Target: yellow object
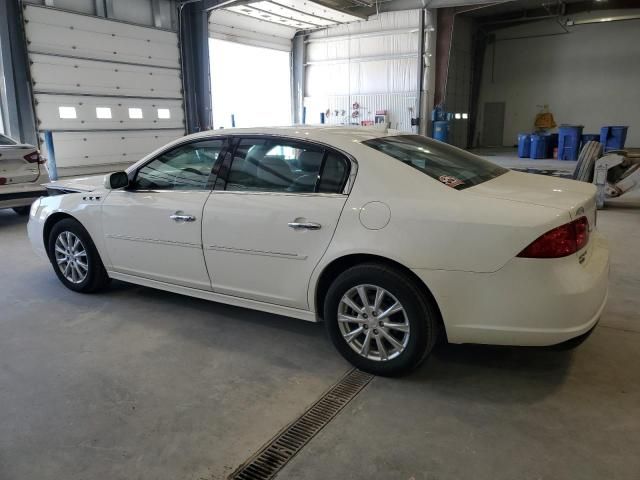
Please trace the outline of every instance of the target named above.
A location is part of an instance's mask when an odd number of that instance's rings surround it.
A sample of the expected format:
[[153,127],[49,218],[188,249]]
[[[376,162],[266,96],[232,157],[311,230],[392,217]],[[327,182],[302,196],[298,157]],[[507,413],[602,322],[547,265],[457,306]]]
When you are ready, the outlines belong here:
[[538,114],[537,113],[534,124],[537,129],[549,129],[557,127],[552,113],[548,112],[543,112]]

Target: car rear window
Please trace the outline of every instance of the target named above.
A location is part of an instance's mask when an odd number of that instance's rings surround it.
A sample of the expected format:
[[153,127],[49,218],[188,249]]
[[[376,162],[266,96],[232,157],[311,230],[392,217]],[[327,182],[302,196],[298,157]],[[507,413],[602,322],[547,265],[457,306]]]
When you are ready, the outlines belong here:
[[400,135],[383,137],[361,142],[370,147],[402,162],[451,187],[460,190],[474,186],[497,177],[509,171],[464,150],[418,135]]
[[16,142],[10,138],[4,135],[0,134],[0,145],[16,145]]

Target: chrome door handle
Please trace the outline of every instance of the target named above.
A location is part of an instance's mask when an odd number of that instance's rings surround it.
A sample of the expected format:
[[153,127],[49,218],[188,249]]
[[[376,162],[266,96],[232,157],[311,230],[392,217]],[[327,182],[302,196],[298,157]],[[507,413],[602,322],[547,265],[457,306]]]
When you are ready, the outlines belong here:
[[321,224],[313,222],[289,222],[288,225],[289,227],[294,229],[295,230],[304,230],[302,229],[311,230],[318,230],[321,228]]
[[180,211],[178,211],[168,217],[176,222],[192,222],[196,220],[196,217],[192,215],[187,215]]

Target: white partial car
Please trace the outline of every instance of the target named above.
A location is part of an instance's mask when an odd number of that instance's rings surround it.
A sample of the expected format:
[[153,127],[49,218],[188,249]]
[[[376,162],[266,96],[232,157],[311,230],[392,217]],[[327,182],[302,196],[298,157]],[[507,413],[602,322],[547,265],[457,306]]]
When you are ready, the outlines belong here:
[[29,205],[37,198],[47,193],[43,184],[49,182],[49,176],[43,165],[45,161],[36,147],[28,144],[21,144],[4,135],[0,134],[0,209],[11,208],[20,215],[27,215],[29,211]]
[[415,367],[428,355],[439,338],[450,342],[534,346],[551,345],[586,336],[597,323],[607,298],[609,258],[607,243],[596,229],[595,188],[589,184],[506,170],[465,151],[418,135],[389,134],[369,128],[289,128],[213,130],[181,138],[147,156],[124,172],[51,184],[64,194],[41,199],[32,205],[28,229],[35,250],[49,258],[58,277],[68,288],[81,292],[96,291],[111,278],[201,298],[312,321],[323,319],[338,350],[357,367],[377,374],[396,375]]

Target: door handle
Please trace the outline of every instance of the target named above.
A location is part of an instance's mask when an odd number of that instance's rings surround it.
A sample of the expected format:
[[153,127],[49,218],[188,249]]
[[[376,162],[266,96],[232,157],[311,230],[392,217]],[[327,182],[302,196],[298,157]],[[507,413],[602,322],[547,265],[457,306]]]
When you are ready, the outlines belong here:
[[188,215],[184,214],[182,211],[178,211],[168,217],[176,222],[192,222],[196,220],[196,217],[192,215]]
[[318,230],[321,228],[321,224],[313,222],[297,222],[293,221],[295,222],[289,222],[288,225],[291,228],[295,230]]

